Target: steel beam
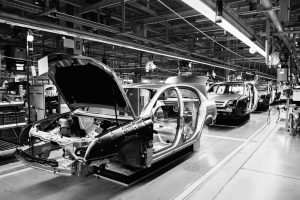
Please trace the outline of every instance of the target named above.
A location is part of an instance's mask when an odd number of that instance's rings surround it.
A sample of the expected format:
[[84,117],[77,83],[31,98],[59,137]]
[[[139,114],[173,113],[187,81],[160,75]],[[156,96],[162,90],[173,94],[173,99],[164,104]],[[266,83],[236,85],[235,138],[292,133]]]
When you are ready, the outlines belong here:
[[[79,13],[80,14],[82,14],[93,11],[97,9],[101,9],[102,8],[114,6],[119,4],[122,2],[119,0],[103,0],[101,1],[88,6],[81,8],[81,9]],[[130,1],[132,0],[123,0],[126,2]]]
[[270,11],[276,11],[281,9],[281,6],[276,6],[278,7],[273,7],[268,9],[260,10],[254,10],[242,12],[239,12],[236,14],[240,15],[244,15],[242,16],[246,15],[250,15],[260,13],[264,13]]

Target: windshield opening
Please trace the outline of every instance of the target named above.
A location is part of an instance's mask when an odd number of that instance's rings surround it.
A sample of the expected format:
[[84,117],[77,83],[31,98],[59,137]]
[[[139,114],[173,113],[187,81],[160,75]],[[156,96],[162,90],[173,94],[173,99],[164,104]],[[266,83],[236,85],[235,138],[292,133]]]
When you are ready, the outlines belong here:
[[139,116],[151,100],[156,92],[156,90],[145,88],[125,88],[124,90],[136,115]]
[[244,92],[244,85],[242,84],[218,84],[213,86],[209,89],[208,93],[223,94],[243,94]]
[[257,90],[260,91],[267,91],[268,89],[268,85],[256,85]]

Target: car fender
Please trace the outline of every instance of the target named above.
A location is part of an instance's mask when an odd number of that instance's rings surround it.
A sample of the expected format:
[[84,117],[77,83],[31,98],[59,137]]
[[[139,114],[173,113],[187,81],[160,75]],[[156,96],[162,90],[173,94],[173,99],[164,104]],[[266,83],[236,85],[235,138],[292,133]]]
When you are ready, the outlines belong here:
[[215,102],[216,101],[208,100],[206,102],[206,113],[207,113],[206,115],[205,124],[211,124],[215,122],[217,115],[217,110]]

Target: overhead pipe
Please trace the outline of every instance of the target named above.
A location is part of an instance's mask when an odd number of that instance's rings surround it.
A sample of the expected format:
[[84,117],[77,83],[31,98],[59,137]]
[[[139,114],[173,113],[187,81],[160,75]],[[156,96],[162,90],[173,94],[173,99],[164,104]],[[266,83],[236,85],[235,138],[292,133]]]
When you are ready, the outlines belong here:
[[[261,0],[261,4],[263,5],[265,9],[270,9],[266,12],[272,21],[274,25],[275,26],[278,33],[283,33],[284,31],[284,30],[276,12],[273,10],[272,9],[272,2],[269,0]],[[278,36],[282,39],[289,51],[291,51],[291,47],[288,39],[286,35],[280,35]]]

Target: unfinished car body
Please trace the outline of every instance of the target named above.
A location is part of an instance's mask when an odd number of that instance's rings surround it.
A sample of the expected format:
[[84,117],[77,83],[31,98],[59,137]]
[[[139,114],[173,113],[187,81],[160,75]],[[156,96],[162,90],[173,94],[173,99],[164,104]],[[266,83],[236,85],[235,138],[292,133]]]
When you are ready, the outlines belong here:
[[270,104],[273,103],[275,96],[275,92],[272,87],[271,83],[266,81],[260,81],[255,83],[255,86],[258,92],[258,101],[257,110],[264,110],[268,109]]
[[[176,76],[170,77],[167,79],[166,79],[164,83],[171,84],[178,84],[182,83],[191,85],[195,87],[207,98],[207,90],[206,86],[208,79],[208,77],[202,76],[195,76],[191,75],[193,76]],[[215,122],[217,114],[217,111],[215,102],[213,100],[209,100],[208,99],[206,109],[207,107],[207,115],[206,122],[207,124],[211,124]]]
[[106,167],[108,163],[113,162],[121,163],[123,167],[140,168],[148,168],[155,163],[187,147],[191,147],[195,150],[199,148],[201,132],[207,116],[207,99],[196,87],[186,84],[129,85],[122,87],[119,83],[115,74],[109,67],[91,58],[79,56],[71,56],[58,54],[48,56],[49,66],[49,76],[68,105],[71,111],[67,113],[57,115],[28,125],[21,134],[20,141],[24,146],[17,150],[16,156],[26,164],[32,167],[60,174],[85,176],[97,173]]
[[245,116],[249,116],[249,113],[255,110],[257,106],[258,98],[258,94],[256,89],[253,83],[249,82],[243,82],[236,81],[232,82],[223,82],[214,84],[208,91],[208,99],[215,101],[217,108],[217,114],[218,112],[217,118],[226,118],[235,119],[240,118]]

